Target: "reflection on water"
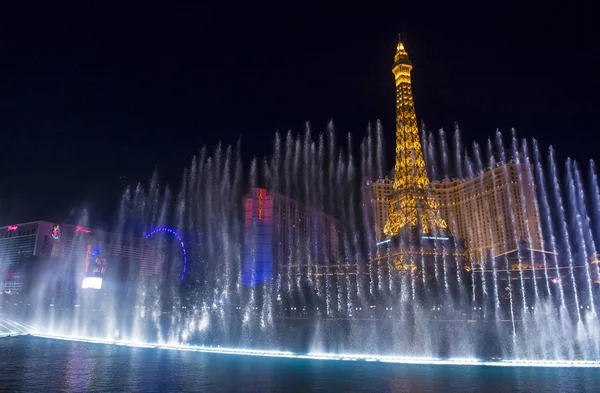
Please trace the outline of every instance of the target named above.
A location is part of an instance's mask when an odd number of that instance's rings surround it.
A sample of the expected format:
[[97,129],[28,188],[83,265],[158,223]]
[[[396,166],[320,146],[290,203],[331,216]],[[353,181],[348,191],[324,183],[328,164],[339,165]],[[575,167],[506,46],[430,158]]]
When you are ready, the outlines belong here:
[[3,390],[12,391],[142,391],[281,392],[309,391],[412,392],[503,392],[526,391],[561,392],[594,392],[600,381],[597,371],[592,369],[566,369],[404,365],[361,362],[341,362],[221,355],[124,347],[51,340],[33,337],[16,337],[0,339],[0,379]]

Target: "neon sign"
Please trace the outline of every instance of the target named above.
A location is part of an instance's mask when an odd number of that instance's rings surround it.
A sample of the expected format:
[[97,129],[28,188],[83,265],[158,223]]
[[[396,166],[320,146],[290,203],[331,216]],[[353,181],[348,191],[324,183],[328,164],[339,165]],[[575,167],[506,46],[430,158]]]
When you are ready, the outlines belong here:
[[89,233],[91,233],[91,230],[83,228],[84,227],[78,226],[76,228],[76,232]]
[[147,239],[151,236],[158,232],[167,232],[175,236],[180,243],[183,253],[183,267],[180,279],[180,281],[182,281],[184,277],[187,267],[187,252],[186,250],[182,239],[176,231],[170,228],[164,227],[160,227],[155,229],[146,235],[145,238]]
[[52,230],[52,235],[53,239],[58,241],[60,238],[61,234],[61,230],[59,225],[54,225],[53,229]]
[[259,188],[258,203],[258,219],[261,220],[262,220],[263,214],[263,198],[266,197],[267,193],[266,190],[260,189]]
[[87,248],[85,263],[85,272],[87,273],[89,268],[89,264],[91,253],[91,245],[88,245]]
[[8,231],[14,231],[18,229],[18,226],[16,225],[9,225],[8,227]]

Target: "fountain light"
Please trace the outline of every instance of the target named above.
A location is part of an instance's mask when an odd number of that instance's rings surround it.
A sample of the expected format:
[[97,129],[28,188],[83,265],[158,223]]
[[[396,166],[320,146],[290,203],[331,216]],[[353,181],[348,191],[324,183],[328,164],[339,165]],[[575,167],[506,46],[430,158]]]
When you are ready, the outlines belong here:
[[255,356],[317,360],[360,361],[405,364],[438,365],[479,366],[516,367],[551,367],[600,368],[600,361],[570,360],[528,360],[524,359],[489,361],[473,358],[444,358],[409,356],[397,356],[362,354],[329,353],[311,352],[307,354],[300,354],[289,351],[220,347],[209,347],[184,344],[170,344],[148,343],[136,341],[124,341],[96,338],[33,333],[32,335],[42,338],[98,344],[123,346],[143,348],[150,348],[162,350],[195,352],[219,354]]

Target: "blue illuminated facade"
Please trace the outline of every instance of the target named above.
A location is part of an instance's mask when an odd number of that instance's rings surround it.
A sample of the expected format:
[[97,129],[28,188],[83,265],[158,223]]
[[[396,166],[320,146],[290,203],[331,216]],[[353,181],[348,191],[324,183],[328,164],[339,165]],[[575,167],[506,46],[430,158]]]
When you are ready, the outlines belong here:
[[272,281],[273,277],[273,237],[274,233],[273,222],[273,202],[271,193],[264,189],[252,189],[250,197],[246,200],[245,225],[244,250],[243,277],[243,283],[252,287],[260,283]]
[[253,188],[246,200],[243,271],[243,283],[252,287],[260,283],[272,281],[292,271],[306,275],[306,265],[326,265],[339,262],[339,222],[332,217],[303,205],[292,199],[267,189]]

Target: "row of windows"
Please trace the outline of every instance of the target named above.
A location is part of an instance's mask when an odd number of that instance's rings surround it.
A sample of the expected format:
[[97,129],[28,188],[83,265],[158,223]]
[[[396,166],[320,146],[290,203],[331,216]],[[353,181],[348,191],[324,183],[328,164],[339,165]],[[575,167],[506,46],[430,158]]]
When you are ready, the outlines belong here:
[[32,255],[35,245],[35,236],[30,236],[26,237],[22,236],[23,237],[6,238],[0,242],[0,263],[6,264],[10,264],[15,262],[24,256]]
[[13,280],[9,281],[0,281],[0,291],[16,291],[20,290],[23,286],[23,282],[19,280]]
[[11,230],[12,231],[7,230],[0,233],[0,238],[8,238],[22,236],[34,235],[37,231],[37,227],[25,229]]

